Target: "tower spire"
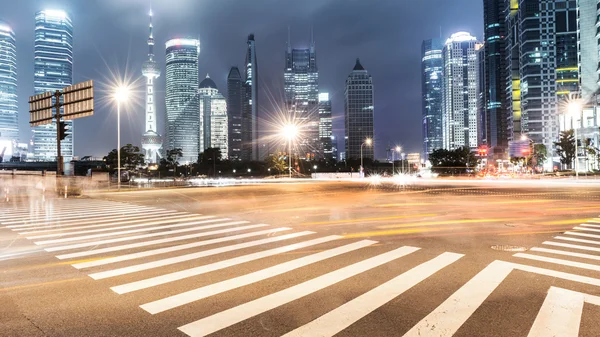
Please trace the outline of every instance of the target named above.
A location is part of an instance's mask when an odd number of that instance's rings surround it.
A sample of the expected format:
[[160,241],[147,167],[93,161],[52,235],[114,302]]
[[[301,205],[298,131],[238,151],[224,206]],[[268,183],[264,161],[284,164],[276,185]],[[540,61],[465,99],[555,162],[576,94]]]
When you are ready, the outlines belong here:
[[289,25],[288,26],[288,32],[287,45],[287,49],[290,54],[291,52],[291,29]]
[[154,56],[153,49],[154,44],[153,31],[153,26],[152,21],[153,13],[151,8],[150,7],[149,16],[149,37],[147,43],[148,43],[149,51],[148,55],[150,60],[153,60]]

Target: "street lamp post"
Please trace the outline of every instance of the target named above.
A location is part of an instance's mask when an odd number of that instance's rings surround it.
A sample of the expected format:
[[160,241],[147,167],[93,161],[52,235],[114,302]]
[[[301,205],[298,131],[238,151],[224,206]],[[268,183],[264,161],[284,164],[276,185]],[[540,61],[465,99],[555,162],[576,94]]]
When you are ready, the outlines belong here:
[[360,161],[361,159],[360,172],[361,176],[364,175],[363,156],[363,147],[365,144],[369,146],[372,144],[372,139],[370,138],[366,138],[364,142],[361,144],[360,151]]
[[288,140],[288,151],[289,177],[291,180],[292,174],[292,167],[291,162],[292,164],[291,154],[292,142],[293,140],[296,136],[298,131],[296,126],[292,124],[289,124],[283,127],[283,134]]
[[392,160],[393,168],[393,172],[392,177],[395,173],[395,169],[394,167],[395,163],[394,159],[395,155],[396,152],[400,153],[401,149],[401,147],[400,146],[396,146],[394,150],[393,152],[392,150]]
[[577,121],[576,117],[580,117],[582,108],[581,103],[577,101],[572,101],[568,106],[569,114],[573,121],[572,126],[573,124],[575,143],[575,166],[574,164],[576,179],[578,179],[578,131],[577,133],[578,124],[576,128],[575,122]]
[[119,86],[116,90],[114,96],[117,102],[117,162],[118,188],[120,191],[121,183],[121,161],[120,154],[121,150],[120,141],[120,112],[121,102],[126,101],[129,93],[129,89],[125,86]]

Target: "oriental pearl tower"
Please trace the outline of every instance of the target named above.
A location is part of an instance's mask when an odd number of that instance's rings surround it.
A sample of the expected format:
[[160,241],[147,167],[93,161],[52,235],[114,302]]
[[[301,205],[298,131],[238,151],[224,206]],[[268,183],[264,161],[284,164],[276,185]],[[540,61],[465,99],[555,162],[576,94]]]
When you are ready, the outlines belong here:
[[153,86],[154,80],[160,76],[160,71],[154,59],[154,54],[153,50],[154,44],[152,18],[153,14],[150,9],[149,16],[150,20],[149,29],[149,37],[147,41],[149,49],[148,56],[148,60],[143,64],[142,71],[143,76],[147,78],[146,87],[146,93],[145,132],[142,137],[142,147],[145,152],[145,158],[147,163],[152,164],[157,163],[162,145],[162,138],[157,131],[156,114],[154,94]]

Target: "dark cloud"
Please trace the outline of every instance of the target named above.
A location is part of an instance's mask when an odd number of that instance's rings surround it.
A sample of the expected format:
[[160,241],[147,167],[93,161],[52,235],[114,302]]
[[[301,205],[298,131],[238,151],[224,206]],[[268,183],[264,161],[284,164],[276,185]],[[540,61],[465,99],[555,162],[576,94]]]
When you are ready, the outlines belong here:
[[[480,1],[470,0],[155,0],[50,0],[30,1],[0,0],[1,18],[12,25],[17,37],[20,116],[23,140],[29,139],[30,131],[27,122],[27,99],[33,92],[33,47],[34,13],[41,8],[62,8],[71,13],[74,24],[74,81],[93,79],[100,83],[107,83],[111,73],[127,73],[135,79],[141,77],[140,68],[146,57],[147,13],[151,1],[155,16],[156,59],[164,69],[164,42],[171,37],[192,36],[201,39],[200,75],[210,74],[225,95],[225,81],[230,65],[243,65],[246,36],[253,32],[256,37],[262,94],[262,115],[266,115],[276,107],[266,96],[282,99],[285,42],[287,38],[287,26],[291,27],[293,46],[308,46],[310,38],[310,26],[314,28],[320,74],[320,89],[332,94],[336,133],[343,136],[343,94],[344,82],[358,56],[375,81],[377,156],[384,157],[386,144],[401,144],[411,152],[421,151],[420,44],[424,38],[447,36],[456,31],[467,30],[482,39],[482,10]],[[76,122],[76,154],[101,156],[116,146],[115,112],[104,91],[99,93],[96,115]],[[123,142],[139,143],[143,122],[143,106],[139,103],[123,112]],[[158,99],[164,97],[164,74],[158,80]],[[159,119],[164,115],[164,105],[158,105]]]

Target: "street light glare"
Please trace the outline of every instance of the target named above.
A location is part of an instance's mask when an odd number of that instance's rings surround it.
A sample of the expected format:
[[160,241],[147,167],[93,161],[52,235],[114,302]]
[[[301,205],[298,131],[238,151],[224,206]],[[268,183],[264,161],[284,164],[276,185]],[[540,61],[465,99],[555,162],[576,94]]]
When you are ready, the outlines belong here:
[[126,86],[118,86],[114,94],[115,99],[120,102],[123,102],[127,100],[129,96],[129,88]]
[[287,124],[289,125],[284,126],[283,130],[283,134],[286,138],[290,139],[294,139],[296,136],[298,131],[296,126],[292,124]]
[[395,150],[397,151],[395,152],[400,152],[401,151],[401,147],[400,146],[396,146]]
[[370,146],[372,144],[372,140],[371,138],[367,138],[365,141],[366,144]]
[[580,102],[576,101],[573,101],[568,104],[568,110],[569,114],[574,115],[576,115],[580,113],[582,109],[582,106]]

